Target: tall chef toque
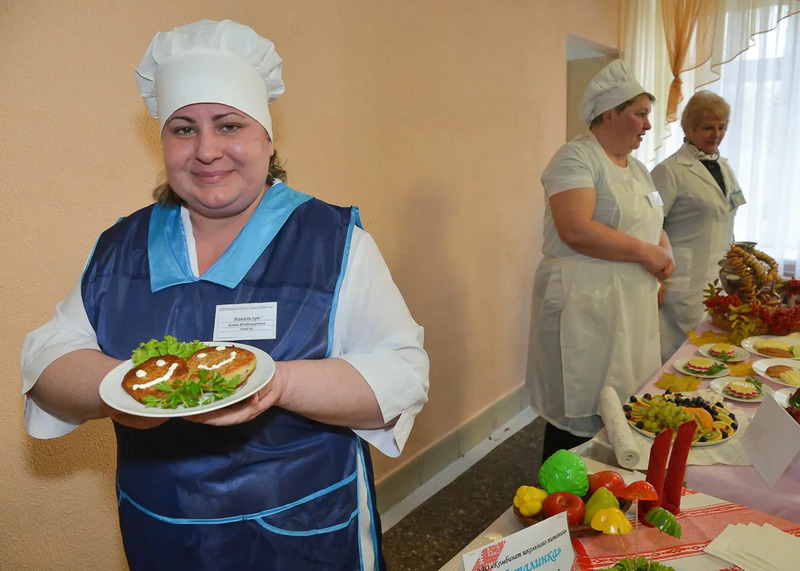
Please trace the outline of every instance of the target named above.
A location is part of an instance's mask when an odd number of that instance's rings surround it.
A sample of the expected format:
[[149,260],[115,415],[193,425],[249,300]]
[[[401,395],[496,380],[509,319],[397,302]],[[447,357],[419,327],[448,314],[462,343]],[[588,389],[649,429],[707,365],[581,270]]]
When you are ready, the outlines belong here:
[[590,82],[580,104],[580,115],[583,121],[588,125],[598,116],[624,102],[646,92],[646,91],[630,72],[623,60],[617,59],[605,66]]
[[161,129],[173,113],[184,106],[196,103],[218,103],[233,107],[245,113],[260,123],[274,142],[268,104],[285,91],[281,75],[282,60],[276,52],[272,42],[262,37],[250,28],[230,20],[219,21],[201,20],[155,35],[135,72],[138,88],[152,117],[159,119]]

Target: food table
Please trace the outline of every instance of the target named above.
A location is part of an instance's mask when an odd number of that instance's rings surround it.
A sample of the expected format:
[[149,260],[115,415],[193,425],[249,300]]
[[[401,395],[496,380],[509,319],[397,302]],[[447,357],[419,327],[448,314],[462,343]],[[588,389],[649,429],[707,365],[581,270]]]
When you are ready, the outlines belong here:
[[[800,461],[795,460],[773,488],[769,488],[752,466],[736,466],[719,464],[709,465],[687,465],[685,477],[685,484],[688,488],[756,509],[796,522],[800,522]],[[663,393],[664,389],[658,388],[655,383],[666,373],[677,373],[673,367],[675,361],[699,355],[698,346],[687,340],[678,350],[643,386],[638,394],[648,393],[655,394]],[[760,403],[735,401],[724,399],[724,406],[735,413],[738,417],[747,420],[751,419],[756,412]],[[606,453],[603,457],[598,457],[598,449],[602,455],[603,447],[609,447],[606,435],[602,431],[583,451],[575,450],[582,455],[593,455],[607,461],[614,457]],[[788,388],[784,385],[753,375],[774,391]],[[712,329],[709,323],[705,323],[697,329],[698,334]],[[754,363],[764,358],[752,353],[747,362]],[[706,380],[701,380],[699,389],[707,389],[710,383]],[[722,395],[717,396],[722,400]]]
[[[704,548],[722,532],[729,523],[767,523],[796,536],[800,536],[800,524],[708,495],[685,489],[681,503],[681,512],[677,517],[683,529],[683,536],[679,541],[669,537],[659,538],[655,559],[685,571],[710,571],[731,568],[731,564],[724,560],[704,552]],[[574,568],[590,570],[608,567],[624,556],[619,537],[607,536],[602,534],[572,539],[576,559]],[[463,555],[523,529],[523,525],[510,508],[503,514],[458,554],[442,567],[440,571],[459,571]],[[638,539],[639,554],[646,556],[652,553],[657,530],[641,526]],[[613,467],[587,457],[585,461],[588,472],[593,473]],[[643,474],[613,468],[623,475],[627,483],[643,478]],[[633,549],[633,533],[624,536],[629,549]]]

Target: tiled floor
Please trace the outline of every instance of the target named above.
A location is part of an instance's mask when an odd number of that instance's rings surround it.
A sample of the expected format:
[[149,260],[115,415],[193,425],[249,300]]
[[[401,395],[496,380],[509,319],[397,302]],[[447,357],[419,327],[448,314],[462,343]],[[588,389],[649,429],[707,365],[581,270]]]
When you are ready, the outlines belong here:
[[539,417],[500,444],[456,479],[384,532],[383,537],[384,554],[389,571],[422,570],[437,570],[455,555],[509,507],[519,485],[534,483],[538,478],[545,421]]

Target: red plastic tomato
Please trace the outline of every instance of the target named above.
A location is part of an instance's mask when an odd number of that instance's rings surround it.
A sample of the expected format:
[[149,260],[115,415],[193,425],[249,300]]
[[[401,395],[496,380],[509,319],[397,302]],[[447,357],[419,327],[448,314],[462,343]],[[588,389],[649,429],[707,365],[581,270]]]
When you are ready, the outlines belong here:
[[555,492],[550,494],[543,500],[541,512],[543,517],[547,518],[562,512],[566,511],[568,525],[577,525],[582,524],[585,514],[585,504],[581,498],[576,495],[569,492]]
[[588,478],[589,488],[588,495],[590,498],[599,487],[604,487],[616,495],[620,491],[625,488],[626,484],[623,478],[618,472],[611,470],[605,470],[593,474],[589,474]]

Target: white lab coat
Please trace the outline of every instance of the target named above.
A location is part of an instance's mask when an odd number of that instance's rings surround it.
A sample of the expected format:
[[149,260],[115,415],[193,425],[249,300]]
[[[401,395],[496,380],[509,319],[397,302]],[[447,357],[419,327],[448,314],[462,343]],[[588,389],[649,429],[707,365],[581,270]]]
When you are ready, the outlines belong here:
[[709,171],[692,153],[685,143],[679,150],[654,168],[651,175],[664,203],[664,229],[669,237],[675,262],[675,272],[665,283],[666,293],[660,310],[661,360],[666,361],[686,339],[688,330],[697,327],[704,318],[703,291],[719,274],[719,260],[725,256],[733,239],[733,223],[737,208],[731,197],[741,190],[732,170],[725,159],[720,158],[719,162],[726,188],[725,195]]
[[[532,408],[552,424],[579,436],[593,436],[603,425],[597,411],[601,389],[611,385],[622,399],[634,393],[659,367],[657,280],[638,263],[615,262],[583,256],[568,247],[558,237],[546,197],[544,255],[535,274],[527,375]],[[594,136],[589,131],[563,146],[553,158],[541,177],[547,196],[573,188],[590,187],[595,189],[597,200],[593,217],[597,221],[653,244],[659,243],[663,209],[649,200],[657,195],[645,166],[630,156],[628,168],[621,168],[611,162]]]

